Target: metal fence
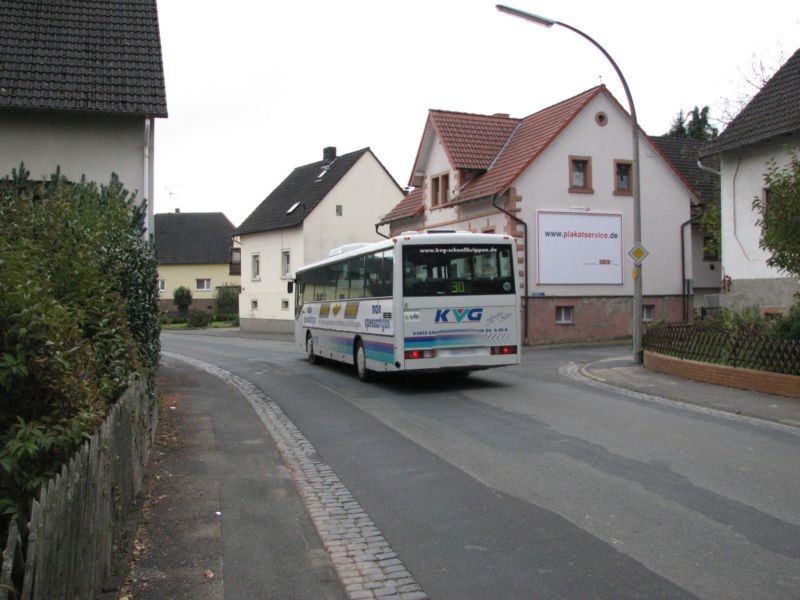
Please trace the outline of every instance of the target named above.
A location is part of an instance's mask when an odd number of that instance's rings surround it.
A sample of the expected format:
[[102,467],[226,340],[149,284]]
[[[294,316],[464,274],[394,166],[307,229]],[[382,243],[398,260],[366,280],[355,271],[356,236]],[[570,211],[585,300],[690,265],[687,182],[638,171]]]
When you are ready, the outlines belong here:
[[[113,408],[98,432],[81,447],[55,478],[47,483],[33,502],[30,522],[19,527],[15,521],[11,526],[0,572],[0,600],[9,597],[30,600],[67,600],[92,599],[98,597],[103,585],[110,577],[115,543],[120,541],[125,523],[143,486],[144,472],[155,436],[157,413],[155,400],[142,382],[130,387]],[[14,573],[22,574],[21,583]]]
[[737,335],[733,333],[715,330],[696,324],[688,323],[661,323],[650,328],[643,337],[643,349],[681,358],[736,367],[794,375],[800,375],[800,342],[793,340],[777,339],[761,336]]

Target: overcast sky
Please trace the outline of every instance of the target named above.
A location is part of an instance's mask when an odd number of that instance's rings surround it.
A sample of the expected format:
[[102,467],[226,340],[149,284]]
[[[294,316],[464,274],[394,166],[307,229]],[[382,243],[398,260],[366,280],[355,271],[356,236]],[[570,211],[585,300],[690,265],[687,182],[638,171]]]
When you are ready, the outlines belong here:
[[[499,13],[491,0],[311,0],[275,3],[256,0],[158,0],[169,117],[156,122],[155,212],[224,212],[236,226],[297,166],[320,160],[324,146],[336,146],[340,154],[369,146],[402,187],[407,185],[429,108],[488,114],[503,112],[521,118],[604,82],[624,106],[625,95],[610,64],[594,46],[564,27],[548,29]],[[568,23],[592,36],[615,58],[630,86],[641,125],[649,135],[665,134],[678,111],[709,104],[713,117],[721,116],[725,99],[742,95],[753,64],[761,59],[773,68],[782,54],[784,61],[800,46],[800,10],[796,1],[731,2],[674,0],[670,2],[573,0],[506,0],[509,5]]]

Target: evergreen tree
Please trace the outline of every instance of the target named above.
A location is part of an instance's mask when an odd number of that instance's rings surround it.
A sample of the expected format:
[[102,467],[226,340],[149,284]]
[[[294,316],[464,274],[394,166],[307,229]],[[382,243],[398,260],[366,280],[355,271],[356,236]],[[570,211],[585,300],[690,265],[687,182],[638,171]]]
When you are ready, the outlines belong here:
[[687,138],[686,118],[683,110],[680,110],[673,122],[670,129],[666,135],[669,137],[678,138]]

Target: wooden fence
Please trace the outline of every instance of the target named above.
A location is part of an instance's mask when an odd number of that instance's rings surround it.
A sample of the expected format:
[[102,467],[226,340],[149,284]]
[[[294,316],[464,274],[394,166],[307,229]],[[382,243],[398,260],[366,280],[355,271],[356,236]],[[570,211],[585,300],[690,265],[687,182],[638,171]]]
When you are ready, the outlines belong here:
[[120,541],[124,526],[142,489],[145,469],[155,437],[157,409],[153,395],[148,393],[146,384],[140,382],[131,386],[113,408],[98,432],[81,447],[55,478],[43,487],[33,502],[30,522],[21,526],[14,522],[11,526],[0,572],[0,600],[10,597],[26,600],[75,600],[96,598],[110,577],[115,543]]

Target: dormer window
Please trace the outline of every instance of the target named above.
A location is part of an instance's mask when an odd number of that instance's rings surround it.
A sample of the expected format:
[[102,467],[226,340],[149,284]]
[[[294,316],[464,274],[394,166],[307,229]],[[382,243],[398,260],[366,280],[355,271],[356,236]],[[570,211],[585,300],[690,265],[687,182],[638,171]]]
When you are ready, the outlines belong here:
[[431,206],[433,207],[446,204],[449,200],[449,173],[444,173],[435,176],[431,176]]

